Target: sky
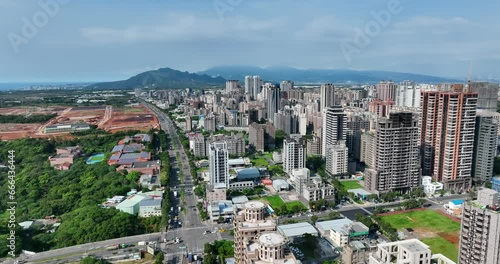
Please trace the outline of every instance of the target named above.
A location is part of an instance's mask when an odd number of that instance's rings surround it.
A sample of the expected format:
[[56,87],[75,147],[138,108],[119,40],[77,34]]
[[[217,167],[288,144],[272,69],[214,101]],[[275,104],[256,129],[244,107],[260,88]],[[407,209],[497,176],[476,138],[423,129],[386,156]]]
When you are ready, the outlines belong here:
[[387,70],[466,79],[471,67],[473,79],[500,79],[500,24],[498,20],[499,0],[476,1],[454,0],[372,0],[368,1],[306,0],[48,0],[0,0],[0,82],[110,81],[124,79],[144,71],[165,67],[194,72],[221,65],[280,66],[314,69]]

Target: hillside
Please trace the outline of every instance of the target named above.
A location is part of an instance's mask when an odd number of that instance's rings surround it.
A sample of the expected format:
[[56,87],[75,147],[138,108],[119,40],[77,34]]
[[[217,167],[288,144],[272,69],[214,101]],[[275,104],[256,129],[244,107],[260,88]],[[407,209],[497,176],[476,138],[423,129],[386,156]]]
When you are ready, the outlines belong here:
[[385,71],[362,71],[335,69],[331,70],[327,69],[299,69],[288,67],[274,67],[262,68],[250,66],[217,66],[204,71],[198,72],[198,74],[206,74],[212,76],[219,76],[228,79],[244,80],[245,75],[259,75],[264,81],[275,82],[279,82],[283,80],[292,80],[297,83],[324,83],[328,82],[337,83],[346,83],[367,84],[376,83],[382,80],[390,80],[397,82],[408,80],[419,82],[433,83],[448,82],[457,82],[461,81],[448,78],[409,73],[405,73]]
[[183,72],[169,68],[159,68],[161,69],[141,73],[126,80],[111,82],[98,83],[90,85],[86,88],[97,89],[123,89],[146,88],[159,88],[163,89],[174,88],[204,88],[216,86],[223,86],[225,83],[225,79],[221,77],[214,78],[207,75],[200,75],[195,73]]

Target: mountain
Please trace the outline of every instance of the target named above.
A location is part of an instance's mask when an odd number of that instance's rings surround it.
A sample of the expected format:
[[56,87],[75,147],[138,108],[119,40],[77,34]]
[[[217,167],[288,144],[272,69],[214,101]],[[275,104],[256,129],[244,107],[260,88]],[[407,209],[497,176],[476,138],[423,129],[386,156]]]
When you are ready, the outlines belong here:
[[456,82],[462,82],[465,80],[459,80],[434,76],[386,71],[363,71],[335,69],[331,70],[327,69],[299,69],[288,67],[272,67],[264,68],[249,66],[217,66],[204,71],[198,72],[198,74],[203,74],[222,77],[226,79],[233,79],[243,81],[246,75],[259,75],[264,81],[273,82],[279,82],[283,80],[291,80],[297,83],[325,83],[329,82],[336,83],[347,83],[366,84],[377,83],[383,80],[390,80],[397,82],[408,80],[427,83]]
[[225,85],[225,79],[221,77],[211,77],[207,75],[185,72],[183,72],[169,68],[159,68],[161,69],[144,72],[125,80],[110,82],[97,83],[88,86],[87,88],[96,89],[123,89],[146,88],[201,88]]

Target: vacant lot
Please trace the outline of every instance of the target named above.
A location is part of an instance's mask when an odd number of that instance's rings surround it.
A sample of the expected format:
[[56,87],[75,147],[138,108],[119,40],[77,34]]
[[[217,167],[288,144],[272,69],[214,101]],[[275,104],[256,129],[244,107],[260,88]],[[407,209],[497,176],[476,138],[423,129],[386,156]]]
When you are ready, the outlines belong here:
[[418,238],[430,246],[433,253],[440,253],[457,262],[460,224],[432,210],[421,210],[397,214],[387,215],[381,217],[382,221],[386,222],[396,229],[400,229],[409,228],[413,229]]
[[340,182],[343,187],[347,190],[354,189],[363,188],[359,183],[357,180],[352,180],[350,181],[342,181]]
[[158,128],[159,124],[157,119],[155,115],[146,108],[142,106],[134,106],[132,107],[127,107],[119,108],[113,107],[111,118],[104,123],[100,127],[105,130],[113,132],[127,130],[136,130],[147,131],[153,128]]
[[439,252],[456,262],[458,259],[458,244],[454,244],[449,242],[449,241],[442,237],[437,237],[421,239],[422,242],[430,246],[431,249],[433,253],[437,253]]

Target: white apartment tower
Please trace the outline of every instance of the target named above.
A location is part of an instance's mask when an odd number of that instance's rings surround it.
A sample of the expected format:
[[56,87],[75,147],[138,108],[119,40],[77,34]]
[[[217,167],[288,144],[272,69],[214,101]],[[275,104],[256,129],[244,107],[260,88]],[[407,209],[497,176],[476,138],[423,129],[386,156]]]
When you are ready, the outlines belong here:
[[229,186],[229,174],[228,157],[228,153],[227,146],[226,142],[215,142],[210,144],[209,153],[209,160],[210,182],[212,185],[225,184],[226,188],[230,187]]
[[326,155],[326,170],[329,175],[335,176],[339,176],[346,175],[348,171],[348,149],[344,140],[342,140],[337,142],[337,144],[327,146]]
[[342,106],[337,105],[324,109],[323,113],[322,142],[322,156],[326,157],[327,150],[327,146],[336,145],[338,141],[346,139],[347,125],[347,118]]
[[420,94],[420,86],[415,83],[416,82],[408,81],[403,81],[405,82],[401,82],[397,88],[396,101],[396,106],[404,107],[419,108],[420,106],[421,95]]
[[251,77],[253,78],[252,84],[253,86],[252,91],[252,95],[254,99],[256,99],[258,94],[261,92],[261,87],[263,86],[263,82],[260,76],[255,76]]
[[282,157],[283,161],[283,169],[286,174],[291,175],[294,169],[301,169],[305,167],[305,163],[306,151],[305,141],[303,140],[301,135],[290,135],[290,137],[284,140],[283,146],[283,153]]
[[335,88],[333,84],[329,83],[327,84],[322,84],[320,90],[320,112],[324,112],[322,111],[327,108],[335,105]]

